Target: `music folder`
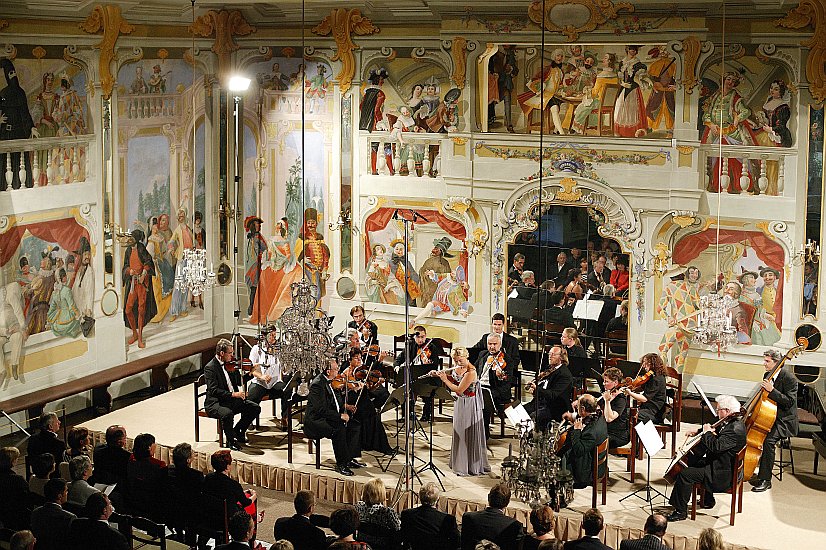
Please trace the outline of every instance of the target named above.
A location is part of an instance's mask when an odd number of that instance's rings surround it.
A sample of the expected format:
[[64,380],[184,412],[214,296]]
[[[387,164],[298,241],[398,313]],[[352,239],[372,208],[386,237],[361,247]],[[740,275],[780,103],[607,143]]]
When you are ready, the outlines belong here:
[[573,317],[576,319],[583,319],[595,321],[598,321],[600,314],[605,303],[601,300],[590,300],[586,298],[577,301],[574,308]]
[[639,422],[634,428],[638,435],[649,457],[654,457],[661,450],[665,447],[661,437],[657,431],[656,428],[651,420],[645,423]]
[[533,430],[534,424],[530,416],[527,412],[523,404],[521,403],[515,406],[508,406],[504,411],[507,420],[512,427],[517,428],[524,423],[527,425],[528,430]]

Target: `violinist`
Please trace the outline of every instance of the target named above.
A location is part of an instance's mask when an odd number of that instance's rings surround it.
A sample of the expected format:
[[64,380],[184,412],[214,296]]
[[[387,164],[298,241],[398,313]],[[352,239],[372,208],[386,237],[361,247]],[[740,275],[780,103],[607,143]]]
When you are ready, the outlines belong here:
[[666,407],[666,368],[660,355],[656,353],[647,353],[641,359],[641,374],[653,373],[639,390],[624,389],[626,395],[640,403],[638,417],[639,422],[644,423],[650,420],[656,423],[662,423]]
[[283,428],[286,423],[286,415],[289,404],[289,395],[284,391],[289,380],[285,381],[281,369],[280,361],[275,353],[277,333],[274,325],[266,325],[262,329],[263,342],[255,343],[250,352],[250,359],[253,365],[251,373],[253,377],[248,387],[248,399],[260,405],[262,399],[267,395],[272,399],[281,398],[281,417],[280,422]]
[[702,482],[705,490],[700,506],[707,509],[712,508],[715,504],[713,493],[725,491],[730,486],[735,459],[740,450],[746,445],[746,427],[738,417],[741,405],[735,397],[728,395],[719,395],[715,398],[718,419],[722,420],[716,426],[716,430],[709,424],[704,424],[701,429],[687,434],[690,438],[702,433],[697,456],[704,456],[698,464],[684,468],[677,475],[669,502],[675,509],[667,518],[669,522],[687,519],[687,507],[694,483]]
[[304,423],[304,434],[311,439],[331,438],[336,462],[336,471],[347,476],[354,475],[351,467],[361,467],[360,463],[354,462],[354,458],[360,453],[360,426],[358,422],[351,422],[350,414],[345,409],[343,395],[333,390],[331,383],[339,374],[339,368],[337,362],[331,361],[327,368],[312,380],[308,397]]
[[491,332],[487,338],[487,349],[480,354],[476,362],[476,369],[479,374],[479,380],[483,391],[489,392],[495,409],[489,409],[490,405],[485,400],[484,421],[486,438],[490,438],[490,423],[492,416],[502,411],[511,404],[513,399],[511,390],[515,375],[516,360],[502,350],[502,338],[497,332]]
[[[341,374],[347,380],[357,380],[354,387],[348,388],[345,408],[360,425],[360,445],[362,450],[369,451],[376,451],[387,455],[392,454],[393,451],[388,442],[388,438],[369,389],[366,384],[367,380],[363,374],[370,371],[363,364],[361,350],[353,347],[350,351],[349,365]],[[382,406],[390,395],[382,385],[372,391],[382,394],[378,398]]]
[[356,305],[351,308],[350,313],[352,320],[348,322],[347,327],[355,329],[359,332],[361,332],[362,327],[366,325],[370,328],[371,337],[374,342],[378,342],[378,330],[376,324],[366,319],[364,307],[360,305]]
[[608,367],[603,373],[603,383],[605,390],[603,394],[603,415],[607,424],[607,428],[609,439],[609,448],[617,448],[628,444],[630,440],[629,423],[629,413],[628,398],[620,389],[620,385],[623,379],[623,373],[616,367]]
[[363,323],[360,329],[360,344],[365,365],[371,367],[382,363],[385,359],[391,355],[390,352],[381,350],[378,341],[373,335],[373,331],[375,324],[368,320]]
[[[407,353],[409,354],[410,362],[413,367],[411,374],[411,379],[417,376],[417,366],[430,365],[438,363],[438,358],[443,352],[440,346],[427,337],[427,332],[424,326],[418,325],[414,327],[413,337],[408,339],[406,346]],[[421,421],[428,421],[432,418],[433,400],[428,398],[423,398],[424,406],[422,414]],[[401,367],[405,364],[405,353],[401,353],[395,358],[394,365],[396,372],[400,372]],[[413,400],[410,405],[414,405],[415,401]]]
[[[221,338],[216,345],[216,356],[204,366],[204,372],[207,388],[204,406],[209,415],[220,420],[226,436],[226,446],[233,450],[240,450],[241,446],[246,443],[245,432],[252,422],[260,413],[260,406],[256,403],[247,399],[247,394],[243,387],[240,374],[234,367],[234,352],[232,344],[229,340]],[[240,413],[241,417],[237,424],[233,427],[234,415]]]
[[573,378],[568,366],[568,354],[562,346],[556,345],[551,348],[548,353],[548,367],[540,373],[536,380],[528,383],[526,390],[535,394],[533,400],[524,407],[534,419],[539,430],[546,430],[552,421],[561,421],[563,416],[569,409],[573,388]]
[[569,436],[571,446],[566,456],[574,479],[574,488],[579,489],[589,486],[592,482],[594,449],[608,437],[606,422],[599,412],[596,400],[591,394],[583,394],[577,401],[577,417],[573,422],[573,428]]
[[[491,331],[500,335],[502,339],[502,348],[506,354],[516,361],[514,368],[517,368],[521,359],[520,352],[519,340],[505,331],[505,316],[501,313],[496,313],[492,316],[491,327]],[[487,348],[487,337],[489,333],[485,333],[476,344],[473,345],[471,349],[476,350],[483,350]]]

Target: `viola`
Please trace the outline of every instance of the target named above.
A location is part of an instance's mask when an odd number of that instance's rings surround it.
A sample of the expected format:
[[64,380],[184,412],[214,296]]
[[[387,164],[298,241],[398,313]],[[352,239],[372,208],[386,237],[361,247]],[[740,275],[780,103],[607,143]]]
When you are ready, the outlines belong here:
[[254,365],[250,359],[237,359],[233,361],[224,362],[224,366],[228,372],[235,372],[239,368],[244,372],[252,372]]
[[419,348],[417,352],[416,357],[413,361],[418,360],[420,364],[427,364],[432,363],[431,357],[432,351],[430,347],[425,344],[424,346]]
[[346,373],[342,373],[337,376],[331,380],[331,385],[333,389],[339,391],[345,388],[350,391],[358,391],[360,388],[360,382],[354,378],[348,377]]

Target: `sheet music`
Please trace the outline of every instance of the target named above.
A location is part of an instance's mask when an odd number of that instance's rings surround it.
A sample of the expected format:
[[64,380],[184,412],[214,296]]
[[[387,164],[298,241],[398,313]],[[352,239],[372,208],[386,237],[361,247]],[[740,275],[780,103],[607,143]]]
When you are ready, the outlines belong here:
[[581,299],[576,302],[573,314],[574,319],[585,319],[594,321],[598,320],[604,304],[603,300],[595,300]]
[[642,443],[646,451],[650,457],[654,457],[658,452],[664,448],[664,444],[661,437],[658,433],[652,421],[650,420],[645,423],[640,422],[635,426],[635,430],[639,436]]
[[512,427],[516,428],[517,427],[524,422],[528,424],[528,429],[533,430],[533,422],[522,403],[521,403],[515,407],[509,405],[504,411],[506,418]]
[[697,380],[692,380],[692,383],[709,409],[715,416],[719,416],[715,407],[713,407],[704,391],[696,381]]

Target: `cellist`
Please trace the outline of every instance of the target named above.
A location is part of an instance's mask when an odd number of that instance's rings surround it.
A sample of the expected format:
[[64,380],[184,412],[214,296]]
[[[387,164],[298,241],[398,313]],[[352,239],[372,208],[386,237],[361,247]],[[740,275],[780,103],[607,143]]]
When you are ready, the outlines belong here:
[[735,397],[728,395],[717,395],[716,400],[717,415],[720,420],[715,431],[710,424],[704,424],[701,429],[687,434],[690,438],[703,432],[701,440],[698,444],[704,446],[705,455],[699,464],[682,469],[677,476],[669,501],[675,510],[666,518],[670,522],[686,520],[688,503],[694,483],[702,482],[705,488],[704,497],[700,504],[702,508],[711,509],[715,504],[713,493],[725,491],[731,484],[735,457],[746,444],[746,427],[736,414],[740,411],[741,405]]
[[779,370],[773,378],[768,378],[771,372],[777,365],[783,356],[778,350],[770,349],[763,353],[763,363],[765,368],[764,379],[761,383],[761,390],[768,392],[768,397],[777,404],[777,413],[774,424],[765,439],[759,464],[759,471],[748,480],[753,485],[752,492],[762,492],[772,488],[772,472],[775,459],[775,447],[778,441],[785,438],[798,435],[797,400],[798,384],[795,377],[784,367]]

